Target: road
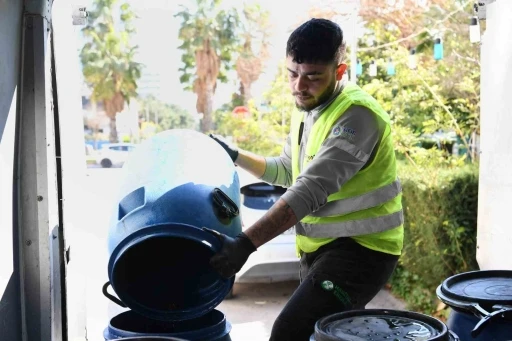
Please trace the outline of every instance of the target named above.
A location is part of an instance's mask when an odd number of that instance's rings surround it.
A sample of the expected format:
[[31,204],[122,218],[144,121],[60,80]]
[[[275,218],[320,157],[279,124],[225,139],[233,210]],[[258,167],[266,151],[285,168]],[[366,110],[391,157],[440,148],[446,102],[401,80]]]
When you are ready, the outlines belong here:
[[[67,285],[84,286],[84,293],[74,290],[79,297],[72,297],[70,301],[78,305],[81,301],[86,306],[84,313],[87,319],[87,341],[103,341],[103,331],[112,317],[124,310],[104,297],[101,290],[104,283],[108,281],[107,270],[108,257],[107,246],[107,239],[110,216],[119,181],[120,169],[88,169],[87,177],[83,184],[83,213],[72,223],[73,231],[69,234],[72,253],[70,265],[71,270]],[[235,297],[221,303],[217,309],[221,310],[233,326],[231,334],[233,341],[251,341],[268,340],[273,322],[296,287],[296,282],[268,284],[237,284],[234,289]],[[405,305],[393,297],[386,291],[382,291],[367,307],[372,308],[404,309]]]

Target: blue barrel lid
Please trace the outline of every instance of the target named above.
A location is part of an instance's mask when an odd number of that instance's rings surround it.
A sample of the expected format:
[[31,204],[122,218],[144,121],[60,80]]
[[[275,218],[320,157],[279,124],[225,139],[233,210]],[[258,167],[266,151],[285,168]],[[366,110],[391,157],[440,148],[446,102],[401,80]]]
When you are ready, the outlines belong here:
[[512,305],[512,271],[504,270],[482,270],[480,271],[474,271],[458,274],[448,278],[441,285],[438,291],[438,295],[445,303],[450,304],[451,301],[458,303],[479,304],[484,307],[490,308],[495,305]]
[[423,314],[407,311],[391,310],[369,309],[367,310],[357,310],[344,312],[331,315],[323,318],[318,321],[315,326],[315,333],[310,339],[316,341],[363,341],[367,340],[380,341],[386,341],[390,340],[401,341],[421,340],[424,341],[449,341],[454,340],[454,334],[450,333],[444,323],[432,317]]

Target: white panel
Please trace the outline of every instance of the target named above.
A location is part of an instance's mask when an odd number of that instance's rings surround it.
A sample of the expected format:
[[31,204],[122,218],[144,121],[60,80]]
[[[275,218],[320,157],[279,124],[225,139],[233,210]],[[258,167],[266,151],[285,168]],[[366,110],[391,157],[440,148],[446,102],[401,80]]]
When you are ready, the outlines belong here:
[[482,67],[481,86],[481,147],[478,220],[478,241],[477,258],[481,269],[512,269],[512,257],[510,257],[510,249],[512,245],[511,211],[512,195],[512,135],[510,131],[512,124],[512,107],[510,103],[512,84],[512,26],[509,21],[512,16],[512,1],[506,0],[499,0],[487,6],[487,28],[482,40],[481,63]]

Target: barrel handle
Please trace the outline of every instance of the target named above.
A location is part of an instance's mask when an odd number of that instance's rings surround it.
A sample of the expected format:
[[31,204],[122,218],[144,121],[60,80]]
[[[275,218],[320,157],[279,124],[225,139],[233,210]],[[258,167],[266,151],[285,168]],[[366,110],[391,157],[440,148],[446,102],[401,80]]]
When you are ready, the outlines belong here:
[[449,332],[451,336],[453,341],[460,341],[460,339],[453,331],[449,331]]
[[219,188],[215,188],[212,193],[213,195],[213,201],[217,206],[219,210],[221,215],[226,218],[233,218],[239,215],[239,210],[235,202],[226,194],[221,190]]
[[501,318],[506,316],[504,315],[508,315],[512,316],[512,307],[499,305],[497,305],[492,308],[500,309],[488,314],[479,321],[471,332],[472,337],[475,338],[479,335],[486,326],[492,321]]
[[121,300],[116,297],[112,295],[108,292],[108,286],[112,285],[111,284],[110,282],[106,282],[103,286],[102,291],[105,296],[115,303],[124,308],[128,308],[127,307]]

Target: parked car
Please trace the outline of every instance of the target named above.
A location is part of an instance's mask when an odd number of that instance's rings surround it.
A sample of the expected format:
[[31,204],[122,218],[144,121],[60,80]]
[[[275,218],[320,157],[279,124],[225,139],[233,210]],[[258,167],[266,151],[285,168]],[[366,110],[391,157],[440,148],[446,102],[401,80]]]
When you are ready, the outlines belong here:
[[[247,262],[237,274],[235,280],[236,283],[269,283],[282,281],[295,280],[299,280],[299,259],[296,254],[295,239],[295,233],[294,228],[292,228],[260,247],[257,252],[253,253],[249,258]],[[285,187],[275,186],[263,182],[239,167],[237,167],[241,185],[241,203],[240,212],[244,230],[248,228],[266,213],[270,208],[281,196],[286,191]]]
[[122,167],[124,163],[127,159],[131,152],[135,149],[136,145],[131,143],[112,143],[110,144],[104,144],[98,152],[96,159],[96,163],[100,165],[104,168],[117,167]]

